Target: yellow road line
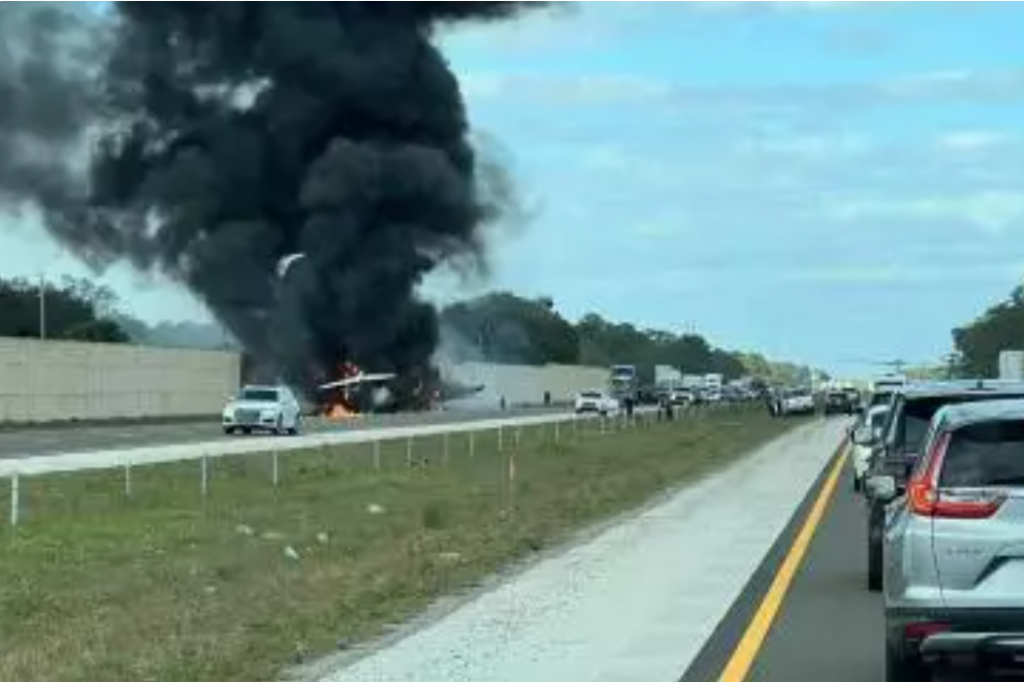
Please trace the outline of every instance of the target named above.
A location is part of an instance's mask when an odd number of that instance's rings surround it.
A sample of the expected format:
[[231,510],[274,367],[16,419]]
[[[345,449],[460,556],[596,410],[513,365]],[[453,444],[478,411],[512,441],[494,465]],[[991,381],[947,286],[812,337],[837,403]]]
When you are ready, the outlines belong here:
[[834,495],[840,475],[849,455],[849,447],[844,443],[815,502],[749,625],[720,677],[718,682],[743,682],[747,677],[781,608],[787,593],[804,558],[816,531]]

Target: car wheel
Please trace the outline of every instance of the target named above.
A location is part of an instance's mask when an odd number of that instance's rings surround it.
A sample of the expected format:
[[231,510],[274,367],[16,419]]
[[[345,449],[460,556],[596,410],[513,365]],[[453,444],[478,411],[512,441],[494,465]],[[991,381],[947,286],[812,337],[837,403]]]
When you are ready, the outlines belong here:
[[232,427],[224,427],[223,430],[226,435],[234,435],[235,431],[236,430]]
[[294,420],[292,427],[288,429],[289,435],[295,436],[299,435],[301,428],[302,424],[302,420],[301,415],[297,415]]
[[931,678],[929,672],[919,661],[906,658],[892,645],[886,644],[885,682],[928,682]]
[[253,431],[252,428],[248,427],[244,427],[242,430],[243,434],[247,435],[251,435]]
[[853,477],[853,490],[856,494],[862,492],[863,488],[863,482],[860,476],[855,473]]

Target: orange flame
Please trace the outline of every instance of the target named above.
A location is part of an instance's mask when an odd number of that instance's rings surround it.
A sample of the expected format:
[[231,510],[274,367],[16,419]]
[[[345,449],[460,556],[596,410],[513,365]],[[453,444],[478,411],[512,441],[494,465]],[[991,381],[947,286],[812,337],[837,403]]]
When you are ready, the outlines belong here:
[[358,413],[350,410],[340,403],[335,403],[328,408],[325,415],[328,420],[337,421],[352,419],[358,416]]

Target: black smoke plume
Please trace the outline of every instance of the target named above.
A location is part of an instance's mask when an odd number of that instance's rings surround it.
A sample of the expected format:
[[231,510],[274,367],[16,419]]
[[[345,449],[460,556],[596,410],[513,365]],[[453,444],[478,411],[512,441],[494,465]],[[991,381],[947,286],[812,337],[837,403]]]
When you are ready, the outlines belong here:
[[[40,210],[51,233],[97,267],[126,260],[142,270],[159,269],[195,292],[253,355],[276,365],[287,379],[309,386],[345,361],[414,378],[426,371],[439,337],[435,310],[415,295],[421,279],[445,261],[482,258],[482,228],[500,209],[500,191],[488,185],[470,143],[467,116],[456,78],[431,38],[440,23],[511,18],[528,2],[132,2],[98,10],[95,3],[0,3],[0,198],[9,206],[32,204]],[[294,253],[306,254],[279,278],[280,259]],[[83,139],[89,139],[89,153],[75,152]]]

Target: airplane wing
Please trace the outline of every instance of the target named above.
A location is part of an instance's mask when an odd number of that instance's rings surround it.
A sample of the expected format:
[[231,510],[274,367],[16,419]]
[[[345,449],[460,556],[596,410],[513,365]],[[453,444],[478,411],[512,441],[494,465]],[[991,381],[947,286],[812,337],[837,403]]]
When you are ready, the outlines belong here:
[[392,374],[378,373],[380,374],[360,374],[356,376],[328,383],[318,387],[319,390],[324,391],[345,388],[359,385],[365,383],[383,383],[393,379],[398,375]]

